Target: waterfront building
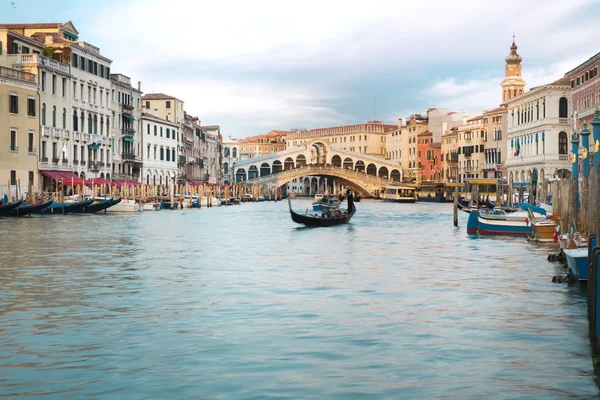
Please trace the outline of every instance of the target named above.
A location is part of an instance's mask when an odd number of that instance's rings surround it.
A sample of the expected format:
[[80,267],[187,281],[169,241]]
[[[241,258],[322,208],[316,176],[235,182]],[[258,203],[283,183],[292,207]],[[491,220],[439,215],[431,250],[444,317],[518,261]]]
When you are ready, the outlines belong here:
[[[149,93],[142,96],[142,112],[156,116],[169,122],[172,122],[178,125],[178,134],[184,130],[185,115],[184,106],[184,102],[173,96],[162,93]],[[183,135],[177,137],[178,147],[178,158],[185,155],[185,149]],[[183,163],[179,163],[178,168],[178,175],[183,176],[185,172],[185,166]]]
[[484,111],[483,115],[484,119],[484,127],[485,131],[484,144],[485,161],[483,165],[483,177],[487,178],[506,179],[506,169],[505,165],[507,136],[507,107],[504,105],[492,110]]
[[222,140],[223,144],[222,148],[223,150],[222,158],[223,162],[222,173],[223,179],[225,184],[231,184],[235,182],[233,171],[233,166],[239,159],[239,150],[240,146],[239,141],[228,136]]
[[573,116],[575,117],[576,129],[579,130],[583,129],[583,122],[588,122],[588,130],[591,126],[591,121],[594,117],[594,112],[596,107],[600,106],[600,78],[598,75],[598,70],[600,66],[600,52],[565,74],[570,80],[572,107]]
[[465,124],[458,129],[458,179],[459,183],[463,182],[467,179],[478,178],[483,178],[483,172],[482,168],[485,160],[484,146],[485,130],[484,117],[481,115],[467,120]]
[[239,156],[241,160],[244,160],[284,150],[286,149],[286,137],[293,131],[273,130],[268,133],[249,137],[241,139],[239,139],[239,149],[240,153]]
[[386,137],[388,133],[398,128],[398,125],[388,125],[384,124],[380,121],[369,121],[363,124],[314,129],[310,130],[297,130],[287,135],[287,148],[291,148],[319,140],[325,141],[334,146],[347,150],[367,155],[375,156],[383,159],[386,158]]
[[433,134],[429,131],[421,132],[417,137],[417,146],[420,180],[421,181],[436,181],[440,179],[440,169],[441,147],[441,142],[433,143]]
[[432,133],[433,143],[441,142],[441,138],[446,132],[450,131],[454,128],[457,128],[464,124],[467,118],[463,110],[459,112],[448,112],[448,110],[444,108],[431,108],[427,110],[427,115],[428,125],[427,130]]
[[141,183],[142,151],[142,140],[140,120],[142,111],[141,106],[141,81],[135,89],[131,84],[131,78],[122,74],[111,74],[111,83],[112,119],[113,123],[111,143],[112,155],[112,179],[132,180]]
[[414,180],[418,182],[421,178],[419,162],[418,147],[418,135],[427,131],[428,131],[428,121],[426,117],[422,117],[419,113],[410,117],[407,123],[408,155],[408,168],[404,174],[405,179],[410,180]]
[[[43,45],[42,57],[34,47],[10,44],[13,52],[18,51],[22,54],[15,58],[15,66],[21,69],[36,70],[39,74],[38,80],[42,97],[40,107],[41,138],[40,147],[40,170],[53,169],[72,170],[82,177],[87,178],[100,177],[110,179],[110,123],[111,113],[110,90],[110,69],[112,61],[100,54],[100,49],[86,42],[79,40],[79,34],[71,22],[61,23],[1,24],[0,29],[7,29],[22,36],[36,40]],[[31,51],[31,57],[25,56]]]
[[442,136],[441,149],[441,155],[440,180],[444,182],[456,182],[458,174],[458,128],[453,128],[448,132],[447,132]]
[[568,116],[570,88],[570,77],[564,77],[552,83],[534,88],[523,94],[507,101],[508,115],[507,159],[508,177],[509,182],[530,182],[531,173],[536,169],[539,183],[563,170],[570,170],[570,162],[569,157],[572,129]]
[[178,173],[178,150],[179,124],[153,115],[148,113],[142,112],[140,119],[141,121],[143,150],[141,175],[144,183],[149,184],[155,184],[168,185],[171,181],[176,180]]
[[[402,118],[398,118],[398,125],[396,129],[387,132],[385,139],[386,160],[392,161],[401,165],[403,170],[408,170],[408,165],[407,158],[402,156],[408,154],[408,129],[403,124]],[[403,165],[403,160],[405,161]]]
[[38,112],[39,96],[37,90],[36,75],[14,69],[0,66],[0,195],[10,192],[12,197],[16,195],[18,189],[19,194],[28,193],[30,185],[34,192],[39,190],[39,178],[36,173],[38,160],[36,145],[39,139],[39,119]]
[[185,113],[182,136],[183,138],[183,154],[180,155],[178,162],[180,171],[183,169],[184,176],[187,180],[195,184],[200,184],[204,177],[202,170],[204,166],[203,154],[205,154],[205,133],[201,127],[199,118]]
[[202,126],[203,131],[207,133],[205,134],[207,150],[205,154],[205,167],[206,181],[212,184],[222,184],[223,181],[221,173],[222,165],[222,140],[219,125],[213,125],[209,126]]

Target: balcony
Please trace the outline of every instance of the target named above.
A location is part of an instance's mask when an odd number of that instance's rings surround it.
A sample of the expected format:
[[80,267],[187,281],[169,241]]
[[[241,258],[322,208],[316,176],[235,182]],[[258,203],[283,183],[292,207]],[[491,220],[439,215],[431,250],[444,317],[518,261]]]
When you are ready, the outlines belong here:
[[70,132],[67,130],[62,130],[62,138],[66,140],[69,140],[70,138]]
[[79,141],[81,140],[81,133],[79,132],[73,132],[73,136],[74,140]]
[[498,166],[496,163],[484,163],[483,166],[483,170],[497,170]]
[[79,165],[79,161],[76,159],[74,160],[73,161],[73,165]]
[[0,76],[19,80],[29,82],[35,84],[36,82],[36,76],[30,73],[28,73],[18,70],[4,67],[0,67]]
[[567,162],[564,164],[570,164],[570,156],[566,154],[544,154],[540,155],[520,155],[515,158],[510,156],[506,161],[506,166],[518,166],[533,165],[542,163],[547,162],[553,162],[562,161]]
[[91,135],[87,133],[83,133],[82,136],[83,140],[87,142],[91,142]]
[[102,161],[99,162],[100,167],[104,167],[105,165],[106,164]]
[[99,172],[100,170],[100,163],[97,161],[90,161],[88,164],[88,169],[92,172]]
[[46,137],[49,137],[50,135],[50,128],[45,126],[44,125],[42,135]]
[[58,157],[53,157],[52,159],[52,163],[57,165],[60,160]]
[[121,155],[123,161],[134,161],[138,159],[135,155],[134,153],[129,153],[123,152]]
[[107,163],[106,166],[108,168],[112,167],[111,166],[111,163]]
[[68,159],[64,158],[62,160],[62,164],[68,164]]
[[178,160],[178,164],[184,164],[188,163],[185,161],[187,160],[186,156],[180,155]]
[[86,166],[86,162],[87,161],[83,160],[80,162],[81,166]]
[[41,162],[44,163],[48,163],[48,157],[44,157],[46,156],[42,157],[41,158]]
[[133,129],[127,128],[123,128],[122,131],[123,134],[128,137],[132,137],[137,132]]
[[[549,117],[531,121],[524,123],[517,124],[516,115],[515,116],[515,121],[511,127],[509,122],[508,133],[509,135],[516,132],[522,132],[528,129],[541,128],[545,125],[561,125],[565,126],[565,130],[570,124],[568,118],[551,118]],[[590,110],[589,115],[593,114],[594,108]],[[579,118],[586,117],[579,113]]]
[[70,73],[70,66],[50,58],[37,54],[16,54],[14,64],[21,66],[28,65],[42,65],[64,73]]
[[52,138],[59,138],[61,137],[61,133],[60,130],[56,129],[57,128],[52,128],[51,133]]

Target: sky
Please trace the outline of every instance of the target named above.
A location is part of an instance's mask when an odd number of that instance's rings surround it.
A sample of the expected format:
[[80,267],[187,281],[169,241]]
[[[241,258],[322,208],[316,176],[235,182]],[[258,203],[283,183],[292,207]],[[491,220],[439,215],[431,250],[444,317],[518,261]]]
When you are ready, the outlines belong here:
[[501,99],[500,83],[504,75],[504,57],[509,54],[513,33],[523,62],[523,75],[528,89],[551,82],[600,51],[596,34],[600,25],[600,5],[597,0],[462,0],[451,2],[444,0],[397,1],[391,0],[347,1],[327,0],[292,2],[277,0],[168,0],[108,0],[95,2],[64,0],[0,0],[0,23],[72,21],[79,32],[80,39],[99,47],[103,55],[113,60],[111,72],[126,74],[134,82],[141,81],[144,93],[162,92],[184,100],[187,113],[200,117],[203,125],[220,125],[223,135],[241,138],[274,130],[307,129],[361,123],[374,118],[393,125],[400,118],[435,107],[476,115],[499,106]]

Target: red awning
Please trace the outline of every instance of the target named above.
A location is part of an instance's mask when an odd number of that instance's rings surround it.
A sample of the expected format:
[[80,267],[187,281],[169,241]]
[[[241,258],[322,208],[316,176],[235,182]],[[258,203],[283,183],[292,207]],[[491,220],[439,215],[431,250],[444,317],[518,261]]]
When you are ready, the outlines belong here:
[[41,173],[50,178],[57,181],[62,182],[64,186],[72,186],[70,185],[79,186],[83,186],[86,182],[76,174],[70,171],[52,171],[42,170]]
[[193,185],[203,185],[204,182],[200,180],[188,179],[189,182]]
[[95,178],[93,179],[89,179],[85,181],[85,183],[87,186],[98,185],[103,185],[109,182],[103,178]]
[[138,187],[141,186],[141,183],[135,181],[125,180],[114,180],[112,183],[112,185],[116,186],[117,188],[121,188],[123,185],[132,186]]

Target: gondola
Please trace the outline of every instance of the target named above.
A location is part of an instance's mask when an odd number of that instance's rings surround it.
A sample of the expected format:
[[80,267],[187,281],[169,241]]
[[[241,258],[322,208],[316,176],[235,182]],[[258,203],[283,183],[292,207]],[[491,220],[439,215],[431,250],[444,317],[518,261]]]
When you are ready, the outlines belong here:
[[91,204],[92,202],[91,198],[84,201],[64,203],[56,202],[45,208],[39,211],[34,212],[37,214],[61,214],[74,213],[79,210]]
[[97,200],[91,204],[72,212],[77,213],[94,213],[98,212],[103,211],[121,202],[121,198],[114,199],[111,198],[107,199],[103,199]]
[[22,199],[18,201],[12,203],[7,201],[7,199],[2,203],[0,205],[0,215],[2,215],[18,208],[22,205],[24,200]]
[[356,208],[354,204],[351,192],[347,197],[348,206],[348,210],[341,212],[341,210],[335,210],[339,212],[339,216],[326,217],[316,214],[301,214],[297,213],[292,210],[291,202],[288,198],[290,213],[293,221],[307,226],[318,227],[326,227],[348,223],[356,212]]
[[2,214],[2,216],[25,216],[30,215],[34,213],[38,213],[45,208],[46,208],[53,204],[54,200],[52,197],[51,199],[41,203],[33,204],[24,203],[19,207],[17,208]]

